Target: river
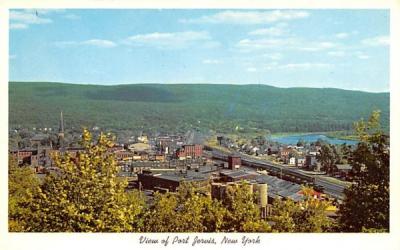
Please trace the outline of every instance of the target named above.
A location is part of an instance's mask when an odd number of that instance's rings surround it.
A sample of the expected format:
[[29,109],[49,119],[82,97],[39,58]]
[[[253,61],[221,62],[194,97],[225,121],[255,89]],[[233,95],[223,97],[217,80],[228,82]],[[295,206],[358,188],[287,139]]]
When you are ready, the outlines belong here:
[[284,144],[290,145],[295,145],[301,139],[307,143],[315,142],[319,139],[326,141],[331,144],[337,144],[337,145],[345,143],[348,145],[354,145],[358,143],[358,141],[354,140],[348,140],[335,138],[331,137],[327,137],[326,135],[322,134],[302,134],[300,135],[277,136],[271,136],[271,140]]

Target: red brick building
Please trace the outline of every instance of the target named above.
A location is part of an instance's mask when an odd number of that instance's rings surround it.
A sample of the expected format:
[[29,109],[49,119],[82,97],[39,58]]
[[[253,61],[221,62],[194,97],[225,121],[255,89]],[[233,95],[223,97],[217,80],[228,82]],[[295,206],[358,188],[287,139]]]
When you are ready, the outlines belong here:
[[25,150],[18,150],[12,151],[10,152],[15,159],[17,160],[19,166],[20,165],[27,164],[27,165],[31,165],[32,160],[37,162],[37,154],[38,154],[37,150],[33,150],[27,149]]
[[118,161],[120,161],[128,159],[132,159],[134,155],[135,154],[129,151],[123,150],[119,150],[121,151],[115,151],[115,155]]
[[240,156],[232,155],[231,154],[228,158],[228,168],[233,170],[236,169],[240,168],[241,163],[241,159]]
[[184,145],[176,151],[176,154],[178,158],[185,157],[198,158],[202,156],[203,152],[203,146],[198,144],[194,144],[196,145]]

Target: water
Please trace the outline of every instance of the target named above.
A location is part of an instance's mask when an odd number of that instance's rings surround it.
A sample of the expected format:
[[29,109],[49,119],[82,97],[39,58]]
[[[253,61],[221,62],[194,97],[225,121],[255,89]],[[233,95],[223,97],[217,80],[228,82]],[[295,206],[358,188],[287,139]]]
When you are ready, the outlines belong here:
[[326,141],[331,144],[337,144],[337,145],[345,143],[348,145],[354,145],[358,143],[358,141],[354,140],[347,140],[330,137],[325,136],[327,135],[319,134],[303,134],[305,135],[300,135],[280,136],[273,136],[272,135],[271,140],[284,144],[290,145],[295,145],[301,139],[307,143],[315,142],[319,139]]

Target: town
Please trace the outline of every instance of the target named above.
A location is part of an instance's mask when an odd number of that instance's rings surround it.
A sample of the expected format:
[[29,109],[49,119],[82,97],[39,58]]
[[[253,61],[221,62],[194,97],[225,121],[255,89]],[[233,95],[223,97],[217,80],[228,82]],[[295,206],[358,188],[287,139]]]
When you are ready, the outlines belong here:
[[[325,142],[307,143],[299,141],[296,145],[284,145],[258,137],[247,144],[239,144],[225,135],[217,135],[212,139],[206,138],[196,131],[189,131],[184,134],[150,136],[142,133],[136,137],[132,136],[127,144],[116,143],[108,149],[108,154],[114,154],[119,168],[119,177],[128,179],[128,190],[138,189],[147,195],[147,200],[151,201],[155,193],[177,192],[181,184],[189,183],[214,199],[222,200],[226,194],[227,187],[243,182],[249,183],[250,191],[258,194],[257,202],[260,209],[261,218],[266,218],[272,213],[272,204],[275,199],[290,199],[296,202],[304,200],[303,187],[308,186],[314,189],[313,196],[318,199],[330,201],[332,205],[327,208],[326,213],[330,218],[335,219],[338,205],[344,200],[344,189],[350,185],[353,176],[352,167],[348,162],[348,153],[353,146],[342,145],[341,156],[332,165],[331,170],[321,166],[321,152]],[[61,111],[58,132],[54,133],[55,129],[41,128],[36,129],[29,141],[20,148],[10,149],[10,155],[15,158],[19,166],[28,166],[34,169],[37,176],[44,177],[47,173],[58,170],[51,155],[58,154],[68,154],[73,158],[85,149],[77,143],[65,140],[66,129],[64,123],[63,113]],[[91,129],[94,133],[99,129],[95,127]],[[207,189],[207,185],[211,185],[211,189]]]

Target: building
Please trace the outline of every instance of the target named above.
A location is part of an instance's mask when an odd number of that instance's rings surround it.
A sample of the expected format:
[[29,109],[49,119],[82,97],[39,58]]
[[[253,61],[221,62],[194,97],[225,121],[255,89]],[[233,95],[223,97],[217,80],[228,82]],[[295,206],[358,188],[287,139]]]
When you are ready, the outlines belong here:
[[220,172],[220,180],[224,182],[237,182],[243,180],[251,180],[256,178],[257,176],[258,175],[253,172],[247,172],[243,170],[226,170]]
[[147,143],[133,143],[135,144],[130,144],[127,148],[133,152],[146,152],[150,151],[150,145]]
[[176,144],[180,141],[180,137],[176,136],[160,136],[156,138],[156,145],[159,152],[166,155],[172,155],[178,148],[178,144]]
[[199,144],[195,144],[191,145],[184,145],[176,151],[176,154],[177,158],[181,159],[192,158],[199,158],[202,156],[203,152],[203,146]]
[[294,157],[290,157],[288,163],[290,165],[295,165],[296,163],[296,158]]
[[38,161],[38,150],[36,149],[25,149],[21,150],[16,150],[10,151],[11,155],[16,159],[19,166],[26,165],[31,165],[32,163],[32,161],[37,163]]
[[316,156],[317,155],[310,154],[306,155],[305,160],[305,166],[310,168],[313,167],[317,165],[317,161]]
[[306,158],[304,157],[297,157],[296,159],[296,163],[295,163],[297,167],[301,167],[305,166],[306,160]]
[[237,155],[232,155],[228,156],[228,168],[232,170],[239,169],[241,165],[241,157]]
[[60,119],[58,135],[58,141],[57,145],[59,150],[62,152],[66,151],[65,150],[65,142],[64,125],[63,112],[61,111],[60,115]]
[[283,158],[290,156],[289,155],[292,151],[292,149],[288,147],[289,148],[284,148],[280,150],[279,155],[282,159]]
[[36,148],[40,147],[43,142],[48,141],[49,141],[49,137],[47,135],[41,134],[36,134],[38,135],[34,135],[30,140],[30,143],[32,148]]
[[[259,205],[261,218],[264,219],[271,214],[272,210],[272,206],[268,204],[268,185],[265,183],[245,182],[241,188],[248,188],[248,192],[251,194],[256,193],[257,197],[257,205]],[[226,199],[228,192],[229,188],[232,187],[238,186],[238,183],[230,182],[223,183],[217,182],[211,183],[211,195],[212,199],[222,200]]]
[[134,155],[135,154],[129,151],[123,150],[119,150],[121,151],[116,151],[115,154],[117,160],[120,161],[127,161],[132,160],[132,159]]
[[336,164],[334,167],[333,171],[333,175],[337,177],[347,178],[351,176],[353,172],[352,173],[353,169],[352,166],[348,164]]
[[195,186],[200,187],[208,185],[208,180],[207,176],[203,175],[200,173],[197,174],[185,172],[177,173],[167,173],[163,174],[159,173],[156,174],[148,171],[144,171],[138,174],[138,185],[143,189],[158,191],[163,191],[176,192],[179,187],[182,183],[191,183]]

